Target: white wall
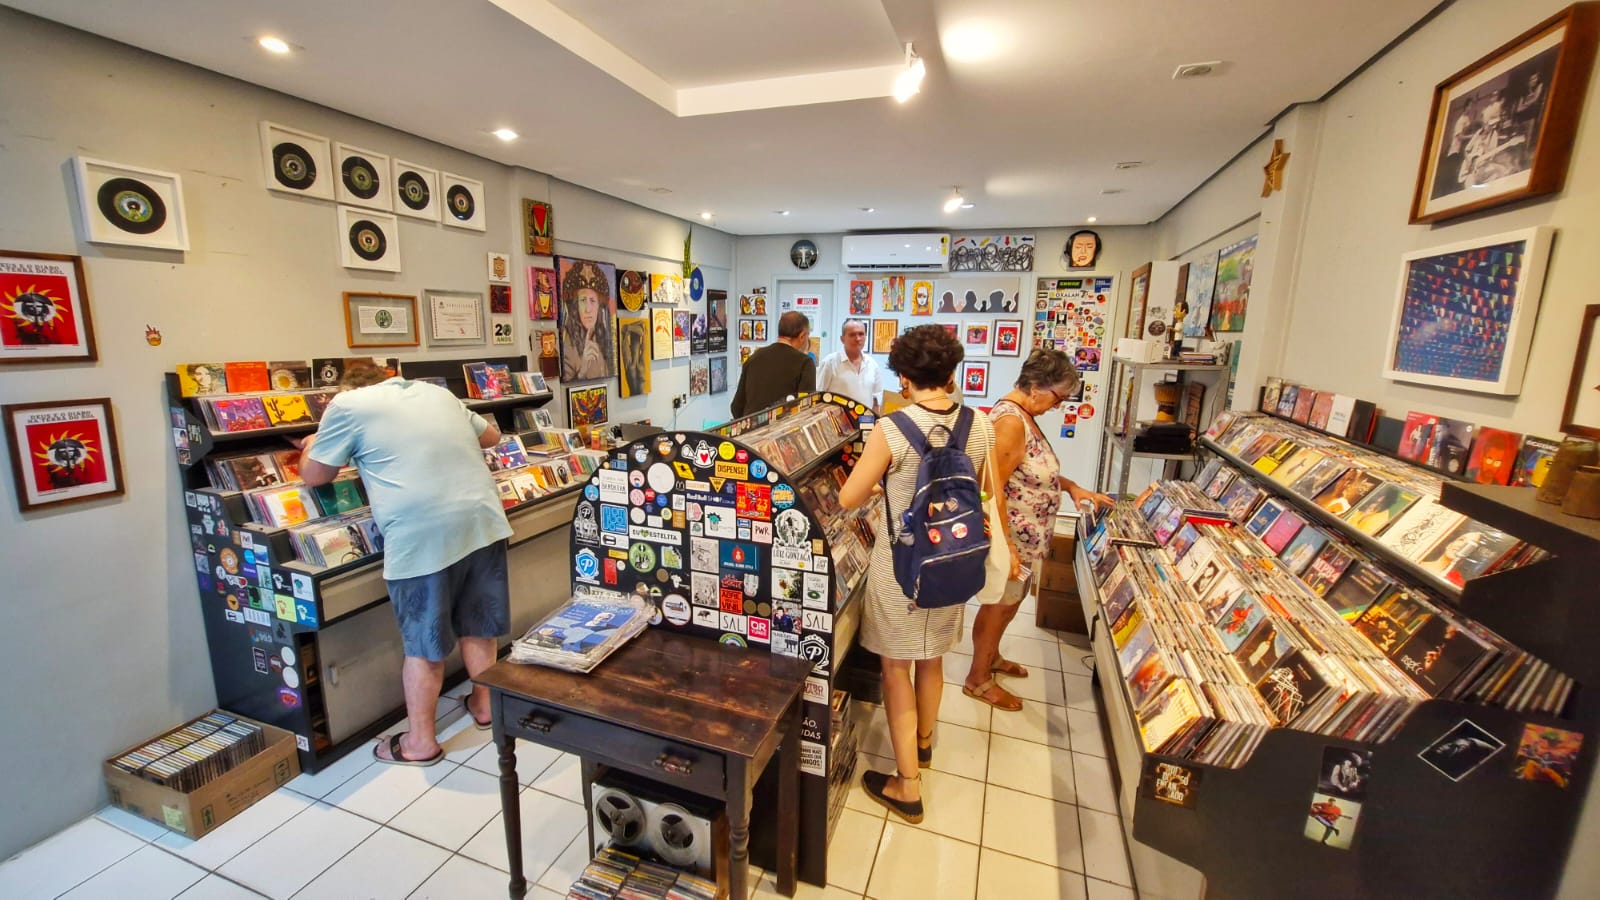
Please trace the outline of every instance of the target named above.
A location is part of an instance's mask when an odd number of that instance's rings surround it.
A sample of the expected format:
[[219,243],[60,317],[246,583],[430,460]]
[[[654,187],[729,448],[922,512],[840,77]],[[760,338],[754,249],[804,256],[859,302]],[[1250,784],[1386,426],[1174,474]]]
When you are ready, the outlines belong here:
[[[163,393],[163,375],[181,362],[360,355],[345,346],[341,291],[370,290],[420,295],[427,287],[485,291],[487,251],[514,252],[519,263],[514,284],[519,353],[527,350],[526,287],[519,236],[520,197],[554,200],[557,250],[666,272],[681,263],[686,223],[523,170],[516,170],[358,119],[0,8],[0,158],[4,196],[0,248],[84,255],[100,359],[97,364],[0,367],[0,403],[109,396],[114,404],[127,496],[21,516],[9,475],[0,479],[0,542],[7,565],[4,628],[0,630],[0,755],[10,770],[0,802],[0,858],[82,816],[103,802],[99,761],[125,746],[208,708],[215,702]],[[484,235],[401,218],[399,229],[403,274],[360,273],[340,268],[334,205],[265,191],[257,122],[278,121],[484,181],[488,231]],[[95,246],[80,241],[69,160],[79,154],[182,174],[192,249],[184,254]],[[671,421],[669,390],[687,391],[686,363],[658,364],[650,397],[617,402],[614,415]],[[724,286],[733,263],[733,240],[696,225],[695,248],[712,286]],[[451,357],[497,353],[488,347],[424,354]],[[160,347],[145,343],[147,324],[163,332]]]

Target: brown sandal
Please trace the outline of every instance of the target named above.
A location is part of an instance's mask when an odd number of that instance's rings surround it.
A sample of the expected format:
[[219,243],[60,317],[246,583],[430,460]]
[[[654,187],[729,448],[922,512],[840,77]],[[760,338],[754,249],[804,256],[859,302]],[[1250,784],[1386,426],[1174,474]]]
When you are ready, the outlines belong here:
[[999,674],[1017,678],[1026,678],[1030,675],[1028,669],[1015,662],[997,656],[995,662],[991,668],[991,673]]
[[[985,703],[997,709],[1005,711],[1019,711],[1023,708],[1021,699],[1011,694],[998,684],[995,678],[991,677],[976,688],[962,686],[962,692],[966,695]],[[991,691],[998,691],[1001,696],[999,700],[992,699],[988,696]]]

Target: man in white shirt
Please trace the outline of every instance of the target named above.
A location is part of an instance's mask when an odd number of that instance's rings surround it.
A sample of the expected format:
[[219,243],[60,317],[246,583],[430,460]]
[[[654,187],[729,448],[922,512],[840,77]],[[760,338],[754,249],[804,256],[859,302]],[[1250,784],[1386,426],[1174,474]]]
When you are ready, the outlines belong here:
[[847,396],[867,403],[875,413],[879,410],[884,387],[882,369],[871,357],[863,352],[866,342],[866,325],[862,320],[850,319],[843,326],[841,341],[844,349],[825,358],[819,367],[817,385],[818,391],[829,391]]

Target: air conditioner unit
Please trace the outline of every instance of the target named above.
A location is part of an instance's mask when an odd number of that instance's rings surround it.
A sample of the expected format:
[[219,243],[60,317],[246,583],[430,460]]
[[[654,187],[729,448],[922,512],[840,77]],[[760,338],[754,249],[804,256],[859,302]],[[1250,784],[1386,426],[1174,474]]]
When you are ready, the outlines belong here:
[[948,271],[949,239],[948,233],[911,233],[907,234],[855,234],[843,236],[842,259],[845,269],[855,271]]

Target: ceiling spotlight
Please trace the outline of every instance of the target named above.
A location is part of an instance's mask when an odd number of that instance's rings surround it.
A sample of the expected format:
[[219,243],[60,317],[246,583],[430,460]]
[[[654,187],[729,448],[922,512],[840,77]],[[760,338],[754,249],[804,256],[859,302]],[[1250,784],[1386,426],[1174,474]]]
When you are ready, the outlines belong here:
[[908,42],[905,46],[905,69],[896,76],[893,88],[893,96],[897,102],[904,103],[919,92],[926,73],[925,62],[915,53],[913,44]]
[[713,214],[709,211],[705,211],[700,214],[700,219],[708,221],[713,218]]
[[974,208],[975,204],[970,202],[966,202],[961,204],[960,209],[969,209]]
[[1098,221],[1096,216],[1088,216],[1086,220],[1087,223],[1092,224],[1096,223]]
[[963,207],[967,203],[961,192],[961,190],[958,186],[954,188],[954,193],[945,202],[943,206],[944,212],[949,213],[953,212]]
[[269,35],[259,38],[257,42],[259,46],[274,54],[283,55],[288,54],[291,50],[290,44],[278,37]]
[[509,128],[502,127],[490,132],[497,138],[505,142],[516,140],[520,136],[517,132]]

